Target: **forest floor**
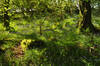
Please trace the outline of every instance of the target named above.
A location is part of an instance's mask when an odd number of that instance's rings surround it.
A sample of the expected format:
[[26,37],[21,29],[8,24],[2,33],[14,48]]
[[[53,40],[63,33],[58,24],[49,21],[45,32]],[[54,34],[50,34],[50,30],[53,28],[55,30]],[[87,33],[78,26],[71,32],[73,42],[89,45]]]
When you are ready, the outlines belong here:
[[[74,31],[74,28],[69,26],[69,27],[62,29],[65,31],[59,30],[55,30],[55,32],[43,31],[43,35],[41,37],[39,32],[39,30],[40,32],[38,24],[35,24],[34,26],[34,22],[38,22],[36,20],[32,22],[27,22],[26,20],[20,19],[22,20],[13,20],[11,21],[11,25],[14,29],[11,30],[13,31],[5,31],[5,28],[4,28],[2,23],[0,23],[1,28],[0,29],[0,51],[4,51],[1,53],[0,59],[0,63],[1,62],[7,63],[5,64],[1,63],[1,65],[5,66],[10,65],[8,66],[13,66],[13,64],[19,66],[33,66],[31,65],[38,66],[48,66],[52,65],[57,66],[66,66],[66,63],[69,66],[99,66],[100,64],[100,45],[99,47],[100,41],[100,36],[95,36],[94,34],[92,41],[93,39],[93,43],[90,42],[91,40],[92,35],[89,32],[89,35],[85,34],[81,34],[79,35],[75,33],[77,32],[70,30],[73,29]],[[93,24],[99,28],[99,21],[100,21],[99,17],[95,17],[97,18],[94,18]],[[43,30],[45,30],[44,28]],[[56,32],[57,31],[59,32]]]

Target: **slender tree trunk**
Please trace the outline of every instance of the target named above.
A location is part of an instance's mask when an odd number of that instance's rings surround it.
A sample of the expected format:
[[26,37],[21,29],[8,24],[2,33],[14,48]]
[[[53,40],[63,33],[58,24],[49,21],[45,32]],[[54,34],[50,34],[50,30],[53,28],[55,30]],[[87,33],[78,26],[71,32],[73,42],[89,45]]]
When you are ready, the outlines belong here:
[[80,30],[82,31],[87,29],[88,28],[91,32],[95,32],[95,29],[91,21],[91,7],[90,2],[91,4],[90,0],[86,1],[82,0],[79,0],[80,14],[80,18],[79,25],[78,25]]
[[10,26],[9,25],[10,19],[8,13],[8,9],[10,0],[5,0],[4,13],[4,28],[5,26],[6,30],[10,30]]
[[42,35],[42,25],[40,25],[40,35]]

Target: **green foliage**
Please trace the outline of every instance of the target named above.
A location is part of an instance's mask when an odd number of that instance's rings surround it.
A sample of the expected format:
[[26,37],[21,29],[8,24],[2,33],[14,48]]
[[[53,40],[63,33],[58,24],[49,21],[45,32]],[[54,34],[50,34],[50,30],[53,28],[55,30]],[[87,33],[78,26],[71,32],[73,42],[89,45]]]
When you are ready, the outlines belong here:
[[[100,66],[100,61],[99,59],[100,53],[99,49],[100,51],[99,43],[100,45],[100,36],[98,35],[91,34],[88,28],[81,33],[81,31],[78,35],[77,30],[77,26],[79,17],[78,13],[75,12],[78,11],[77,4],[77,0],[11,0],[9,1],[9,6],[8,8],[4,7],[8,5],[8,4],[5,4],[5,0],[1,0],[0,3],[0,61],[2,66],[44,66],[67,66],[65,65],[72,66],[98,66],[98,63]],[[10,18],[9,25],[11,29],[12,30],[7,31],[4,29],[7,29],[3,26],[4,24],[4,17],[5,11],[8,11],[8,15]],[[99,16],[94,15],[97,12],[94,12],[93,15],[93,19],[92,20],[94,25],[98,28],[100,28],[99,20],[100,22]],[[99,12],[98,6],[99,8],[98,2],[100,2],[96,0],[95,3],[93,0],[91,6],[93,7]],[[88,2],[90,0],[84,0]],[[34,48],[29,48],[29,46],[32,47]],[[96,48],[95,46],[96,44]]]
[[21,46],[24,52],[28,47],[28,46],[31,42],[33,40],[29,39],[25,39],[21,41]]

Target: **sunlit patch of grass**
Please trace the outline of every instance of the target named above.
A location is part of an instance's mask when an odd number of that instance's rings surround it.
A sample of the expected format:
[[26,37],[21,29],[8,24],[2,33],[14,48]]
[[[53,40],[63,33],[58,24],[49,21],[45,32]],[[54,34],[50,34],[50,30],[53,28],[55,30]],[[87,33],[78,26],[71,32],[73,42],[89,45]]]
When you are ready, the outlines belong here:
[[0,31],[4,31],[5,29],[2,22],[1,24],[0,22]]
[[0,40],[6,39],[9,38],[9,32],[7,31],[0,31]]

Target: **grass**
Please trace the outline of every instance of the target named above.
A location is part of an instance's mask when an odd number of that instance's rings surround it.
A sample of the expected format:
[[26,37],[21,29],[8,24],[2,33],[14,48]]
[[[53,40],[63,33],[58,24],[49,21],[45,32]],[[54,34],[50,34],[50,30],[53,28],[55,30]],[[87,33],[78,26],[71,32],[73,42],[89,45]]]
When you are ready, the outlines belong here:
[[[77,19],[76,18],[68,17],[69,18],[61,21],[59,21],[50,19],[46,19],[42,25],[42,37],[39,32],[39,25],[42,23],[40,22],[44,19],[35,19],[31,22],[27,22],[27,21],[23,19],[19,20],[12,20],[10,24],[10,25],[16,30],[11,32],[5,31],[5,30],[2,23],[0,23],[1,28],[0,29],[0,51],[2,51],[0,54],[0,61],[2,66],[38,66],[99,66],[100,62],[100,50],[99,52],[100,47],[99,47],[100,40],[99,36],[93,35],[91,33],[81,34],[83,33],[77,34],[76,31],[75,25],[77,24],[73,22]],[[30,44],[25,48],[27,50],[23,51],[22,48],[21,44],[23,40],[26,40],[23,44],[27,45],[27,41],[30,40],[33,42],[28,43]],[[98,16],[93,20],[97,21],[96,20],[100,21]],[[91,48],[96,46],[95,45],[98,46],[94,49]],[[95,22],[94,23],[95,25],[95,23],[99,25],[99,23]],[[93,39],[90,37],[93,36]],[[93,40],[93,42],[90,41]],[[32,40],[36,40],[34,41]],[[51,23],[53,24],[50,24]]]

